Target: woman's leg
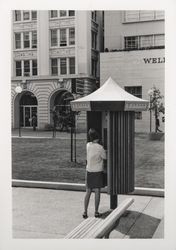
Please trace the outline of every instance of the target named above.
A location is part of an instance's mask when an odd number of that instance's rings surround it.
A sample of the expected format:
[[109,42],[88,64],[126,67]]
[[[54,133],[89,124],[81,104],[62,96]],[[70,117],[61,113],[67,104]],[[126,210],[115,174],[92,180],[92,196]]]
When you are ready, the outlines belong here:
[[99,213],[98,212],[100,201],[100,188],[96,188],[95,191],[95,213]]
[[88,207],[91,194],[92,190],[91,188],[86,188],[86,194],[84,200],[84,212],[87,214]]

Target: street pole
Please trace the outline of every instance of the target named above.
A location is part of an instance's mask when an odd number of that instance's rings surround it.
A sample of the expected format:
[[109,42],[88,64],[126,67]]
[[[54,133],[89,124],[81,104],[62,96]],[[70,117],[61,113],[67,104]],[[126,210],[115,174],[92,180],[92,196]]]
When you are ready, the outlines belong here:
[[76,159],[76,125],[75,123],[74,132],[74,146],[75,160],[75,164],[77,160]]
[[114,209],[117,208],[118,204],[118,197],[119,196],[110,194],[110,209]]
[[151,104],[151,94],[150,97],[150,134],[152,130],[152,117]]
[[73,162],[73,127],[71,125],[71,162]]
[[22,88],[19,84],[15,89],[15,91],[18,95],[19,93],[19,115],[18,113],[19,117],[19,127],[18,125],[19,129],[19,137],[21,137],[21,132],[20,119],[20,100],[21,96]]
[[19,137],[21,137],[21,131],[20,118],[20,97],[19,99]]

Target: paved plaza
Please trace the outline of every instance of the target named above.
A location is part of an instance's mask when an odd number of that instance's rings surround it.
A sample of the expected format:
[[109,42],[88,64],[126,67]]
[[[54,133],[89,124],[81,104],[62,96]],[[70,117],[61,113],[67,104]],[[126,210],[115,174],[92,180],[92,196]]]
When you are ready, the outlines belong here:
[[[62,239],[74,228],[83,221],[82,215],[83,209],[84,192],[76,191],[69,191],[48,189],[32,188],[13,187],[12,191],[13,197],[13,238],[18,238],[29,239],[33,238],[37,239]],[[135,238],[163,238],[164,236],[163,230],[164,230],[163,224],[164,210],[164,198],[145,196],[133,195],[134,203],[129,208],[127,213],[121,218],[119,223],[115,229],[110,233],[110,238],[120,239]],[[109,210],[109,195],[104,193],[101,195],[100,212],[106,214]],[[94,194],[92,194],[89,210],[89,216],[94,216]],[[129,196],[127,195],[119,195],[118,199],[119,203]]]

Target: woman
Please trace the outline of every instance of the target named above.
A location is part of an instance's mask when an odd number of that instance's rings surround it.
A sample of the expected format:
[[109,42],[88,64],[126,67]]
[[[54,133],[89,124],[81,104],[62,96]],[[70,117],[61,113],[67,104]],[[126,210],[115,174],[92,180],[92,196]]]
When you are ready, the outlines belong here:
[[90,129],[88,133],[90,140],[91,141],[87,143],[87,156],[86,177],[86,193],[84,201],[84,209],[83,218],[87,218],[88,217],[87,212],[90,198],[93,188],[95,192],[95,217],[100,217],[100,215],[98,211],[100,200],[100,188],[104,186],[103,183],[103,160],[106,159],[106,153],[102,146],[98,143],[99,141],[99,136],[95,129]]

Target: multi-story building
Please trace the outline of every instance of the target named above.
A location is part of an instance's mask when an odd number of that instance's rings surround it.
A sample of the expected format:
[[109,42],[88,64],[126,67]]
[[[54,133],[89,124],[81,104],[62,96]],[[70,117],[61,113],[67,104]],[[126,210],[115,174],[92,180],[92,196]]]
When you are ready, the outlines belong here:
[[[58,112],[69,112],[69,101],[78,98],[79,96],[86,95],[96,89],[99,82],[100,73],[99,64],[99,52],[103,50],[103,11],[85,11],[63,10],[44,10],[40,11],[32,10],[16,10],[12,12],[12,109],[12,128],[23,127],[31,127],[33,115],[37,116],[37,128],[42,129],[53,123],[52,114],[53,108]],[[85,122],[84,114],[78,116],[78,124],[81,128],[81,121],[83,126]],[[17,93],[17,86],[21,86],[23,92]]]
[[[130,11],[104,11],[104,36],[105,52],[100,54],[100,66],[101,70],[100,79],[100,83],[103,84],[107,79],[110,76],[122,87],[127,91],[141,98],[149,100],[148,92],[154,85],[160,90],[162,95],[164,95],[164,73],[165,57],[164,20],[164,11],[144,10]],[[150,111],[145,112],[140,112],[136,113],[136,131],[144,132],[148,132],[150,127]],[[162,116],[160,116],[160,123],[162,131],[164,128],[164,124],[162,121]],[[154,118],[152,114],[152,126],[154,129]]]

